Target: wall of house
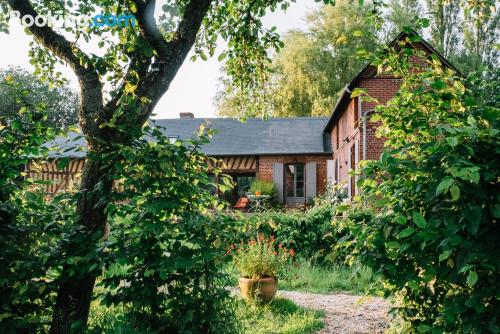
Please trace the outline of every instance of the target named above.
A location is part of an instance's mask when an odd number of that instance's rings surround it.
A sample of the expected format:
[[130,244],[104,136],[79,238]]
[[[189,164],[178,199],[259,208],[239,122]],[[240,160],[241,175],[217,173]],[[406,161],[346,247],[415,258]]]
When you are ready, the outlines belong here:
[[[401,84],[401,80],[390,76],[378,76],[374,77],[363,78],[359,83],[359,87],[366,90],[370,96],[378,100],[379,104],[385,104],[396,94],[399,89]],[[368,121],[366,125],[366,160],[375,160],[379,159],[384,147],[385,138],[377,138],[376,133],[377,128],[380,126],[380,122],[374,122]],[[368,111],[368,115],[373,112],[376,106],[376,102],[364,102],[361,107],[364,114]],[[362,151],[362,141],[361,139],[361,153]],[[361,134],[364,129],[361,128]]]
[[326,191],[327,177],[327,160],[331,159],[331,155],[327,154],[322,155],[288,155],[284,156],[282,155],[260,156],[259,160],[257,177],[262,180],[273,181],[273,163],[277,162],[285,164],[290,163],[302,163],[317,162],[316,170],[317,172],[316,178],[317,184],[316,183],[317,194],[322,194]]
[[[341,114],[335,125],[331,134],[334,165],[336,170],[335,172],[337,183],[347,184],[349,177],[348,173],[353,165],[355,159],[359,159],[359,149],[355,150],[355,145],[359,145],[360,138],[359,123],[358,99],[356,98],[351,100],[349,104]],[[358,153],[358,157],[353,159],[352,152]]]
[[[377,104],[376,102],[363,102],[359,103],[358,98],[353,98],[332,127],[331,138],[334,164],[336,171],[336,182],[352,188],[347,190],[352,194],[356,193],[354,181],[349,176],[349,171],[356,168],[357,164],[363,159],[363,136],[366,136],[366,159],[371,160],[375,160],[379,158],[383,150],[385,138],[377,138],[376,131],[380,124],[379,122],[372,122],[368,121],[366,124],[366,134],[362,133],[364,132],[362,117],[363,113],[368,112],[368,118],[375,108]],[[388,76],[374,76],[369,68],[366,75],[359,82],[358,87],[366,90],[369,95],[378,100],[378,103],[383,104],[388,102],[400,88],[401,80]]]

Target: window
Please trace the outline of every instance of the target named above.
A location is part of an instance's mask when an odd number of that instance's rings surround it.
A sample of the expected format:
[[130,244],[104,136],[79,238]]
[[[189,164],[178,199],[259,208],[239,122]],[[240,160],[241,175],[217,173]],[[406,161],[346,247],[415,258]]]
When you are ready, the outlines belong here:
[[305,169],[304,164],[300,163],[290,164],[285,165],[285,176],[284,174],[285,182],[285,193],[287,198],[303,198],[305,195]]
[[249,190],[251,185],[256,179],[255,175],[251,175],[246,175],[236,176],[236,187],[238,197],[245,196]]

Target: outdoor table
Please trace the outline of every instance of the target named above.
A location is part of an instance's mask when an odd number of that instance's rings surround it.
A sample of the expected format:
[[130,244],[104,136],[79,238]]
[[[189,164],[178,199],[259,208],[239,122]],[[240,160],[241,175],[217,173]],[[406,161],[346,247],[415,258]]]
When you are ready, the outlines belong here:
[[250,207],[249,209],[255,212],[262,212],[266,210],[267,209],[265,203],[270,197],[269,195],[251,195],[251,194],[246,196],[250,201]]

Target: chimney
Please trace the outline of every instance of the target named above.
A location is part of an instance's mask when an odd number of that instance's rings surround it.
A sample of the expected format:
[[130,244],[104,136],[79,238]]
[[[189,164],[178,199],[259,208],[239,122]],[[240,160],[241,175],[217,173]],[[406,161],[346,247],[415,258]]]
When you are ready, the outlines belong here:
[[192,119],[194,118],[194,114],[190,112],[182,112],[179,115],[181,120],[182,119]]

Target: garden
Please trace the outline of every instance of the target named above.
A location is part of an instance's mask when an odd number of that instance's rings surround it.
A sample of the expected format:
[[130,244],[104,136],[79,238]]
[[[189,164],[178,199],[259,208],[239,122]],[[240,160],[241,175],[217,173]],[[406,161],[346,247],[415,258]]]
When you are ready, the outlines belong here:
[[[58,83],[54,57],[71,65],[81,82],[80,127],[61,128],[51,123],[46,104],[31,100],[31,92],[9,75],[1,83],[15,103],[15,111],[0,114],[0,333],[92,333],[227,334],[388,333],[500,333],[500,219],[499,71],[493,68],[462,76],[436,58],[410,46],[423,40],[410,29],[397,48],[381,48],[376,52],[356,50],[382,74],[398,78],[402,86],[388,103],[379,103],[360,88],[349,93],[364,103],[377,102],[369,120],[378,126],[377,136],[387,139],[379,160],[365,160],[349,174],[358,190],[350,200],[335,186],[303,208],[285,208],[272,203],[274,187],[259,180],[250,190],[271,200],[268,206],[249,213],[234,211],[211,190],[223,193],[235,186],[223,172],[216,158],[207,156],[201,148],[210,141],[214,130],[203,128],[190,140],[171,140],[150,117],[156,104],[166,91],[192,47],[193,59],[213,56],[218,37],[226,39],[229,50],[219,56],[240,87],[252,88],[256,79],[267,76],[268,49],[279,49],[282,44],[275,30],[262,31],[261,19],[266,11],[289,6],[289,1],[220,1],[216,5],[204,0],[180,1],[180,8],[165,7],[172,20],[160,28],[150,26],[148,1],[101,2],[92,0],[67,3],[77,14],[90,15],[98,8],[108,12],[132,11],[138,18],[138,29],[98,30],[67,27],[65,32],[87,42],[99,36],[99,48],[105,48],[105,56],[89,54],[48,26],[26,28],[44,48],[34,46],[30,53],[38,74]],[[89,144],[79,185],[49,196],[42,190],[50,181],[28,177],[24,167],[30,162],[54,161],[53,153],[68,147],[52,147],[45,144],[70,131],[81,133]],[[4,13],[15,10],[32,15],[37,11],[60,10],[59,4],[37,1],[18,0],[0,4],[0,29],[8,29]],[[382,11],[375,1],[371,16],[373,25]],[[69,159],[56,159],[60,168],[69,165]],[[418,19],[416,24],[428,27],[428,20]],[[344,43],[347,37],[341,36],[336,42]],[[107,93],[101,79],[107,79]]]

